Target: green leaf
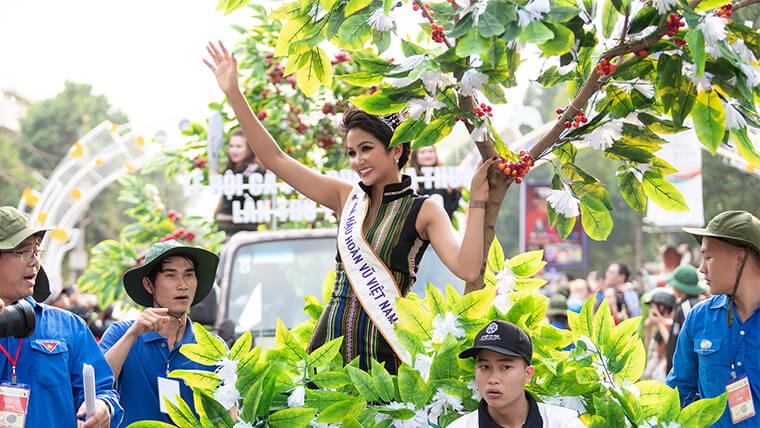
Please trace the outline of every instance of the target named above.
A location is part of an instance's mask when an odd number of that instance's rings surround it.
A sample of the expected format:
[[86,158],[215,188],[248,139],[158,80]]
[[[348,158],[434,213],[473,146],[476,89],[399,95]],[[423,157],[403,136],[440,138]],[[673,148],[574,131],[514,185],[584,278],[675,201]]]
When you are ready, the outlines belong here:
[[342,421],[356,417],[366,408],[367,402],[359,397],[346,396],[345,400],[336,403],[321,411],[317,419],[317,422],[330,423],[338,423]]
[[471,31],[459,40],[456,47],[456,55],[462,58],[472,55],[479,55],[486,56],[490,47],[490,43],[488,39],[482,37],[474,31]]
[[424,120],[416,120],[412,118],[408,118],[396,129],[390,142],[389,148],[397,145],[412,141],[414,139],[419,135],[426,126]]
[[326,388],[335,389],[350,384],[350,379],[347,374],[343,371],[324,371],[318,373],[311,378],[313,382],[322,388]]
[[472,29],[474,20],[473,13],[469,12],[460,19],[456,23],[452,29],[445,34],[451,38],[458,38],[468,33]]
[[722,103],[716,91],[712,90],[706,90],[698,93],[695,104],[692,111],[692,115],[694,119],[694,125],[697,135],[704,146],[714,155],[723,138],[725,131],[725,117]]
[[652,380],[644,380],[635,384],[640,393],[639,399],[645,420],[657,415],[659,421],[670,421],[676,418],[680,410],[679,396],[677,391],[660,382]]
[[690,79],[686,78],[682,78],[680,81],[680,87],[678,87],[675,93],[675,97],[671,111],[671,115],[675,126],[680,128],[682,126],[684,119],[688,116],[692,109],[696,99],[696,89]]
[[598,183],[588,183],[581,181],[573,183],[573,188],[577,196],[582,202],[587,204],[595,209],[600,211],[605,209],[611,211],[615,209],[609,194],[602,184]]
[[277,347],[286,350],[291,358],[301,360],[305,360],[307,357],[306,353],[302,345],[290,331],[285,326],[281,319],[277,319],[275,342]]
[[663,54],[658,58],[657,71],[657,93],[662,102],[665,113],[671,109],[676,98],[676,94],[677,90],[680,86],[680,81],[682,77],[682,60],[680,56]]
[[606,299],[603,299],[594,317],[593,342],[599,344],[604,344],[610,341],[612,331],[614,327],[614,322]]
[[298,88],[308,97],[314,95],[321,85],[330,86],[332,82],[332,66],[330,60],[325,52],[320,48],[316,48],[311,51],[311,55],[306,54],[307,59],[304,65],[300,66],[296,74]]
[[682,427],[691,428],[704,427],[715,423],[726,410],[727,393],[724,393],[717,397],[706,399],[701,399],[694,402],[682,409],[676,420]]
[[646,365],[646,351],[643,344],[640,340],[636,339],[633,346],[633,350],[628,357],[626,362],[622,370],[618,374],[624,378],[633,381],[637,381],[642,375]]
[[198,426],[198,421],[194,416],[192,411],[184,400],[178,395],[174,395],[177,399],[177,407],[167,397],[163,397],[167,412],[173,422],[180,428],[194,428]]
[[309,408],[288,408],[272,413],[268,419],[269,425],[273,428],[294,428],[307,427],[313,419],[317,412],[317,409]]
[[229,353],[229,359],[234,360],[240,361],[250,352],[252,343],[252,337],[250,331],[246,331],[234,344],[232,348]]
[[459,300],[452,305],[451,312],[458,317],[467,317],[471,319],[477,319],[485,316],[491,306],[495,294],[495,290],[491,288],[484,288],[466,294]]
[[432,284],[428,281],[426,288],[426,296],[424,300],[423,299],[423,304],[430,310],[431,314],[445,314],[449,309],[448,303],[442,293]]
[[408,103],[404,101],[395,101],[381,91],[378,91],[371,95],[366,94],[357,96],[349,100],[350,103],[368,113],[376,115],[383,115],[397,112],[403,109]]
[[433,121],[425,127],[415,140],[412,146],[412,149],[417,149],[435,144],[450,133],[456,123],[456,121],[453,115],[447,115]]
[[600,241],[606,240],[613,227],[613,222],[609,211],[605,210],[600,211],[594,210],[586,205],[585,203],[581,202],[580,206],[581,218],[584,230],[588,236],[595,240]]
[[432,328],[432,315],[424,308],[420,302],[404,298],[399,298],[397,302],[400,323],[403,329],[424,340],[431,340],[430,332]]
[[643,187],[646,194],[652,201],[663,208],[673,211],[688,211],[689,209],[680,193],[677,189],[662,176],[647,170],[643,176]]
[[377,392],[373,378],[366,372],[358,368],[349,365],[345,367],[346,372],[349,376],[353,385],[365,400],[370,402],[377,401],[379,397],[378,390]]
[[307,365],[311,367],[320,367],[326,365],[335,358],[335,357],[340,351],[343,338],[342,336],[325,343],[317,349],[311,352],[307,358]]
[[601,18],[603,34],[605,38],[610,38],[613,31],[619,15],[613,4],[614,3],[610,0],[605,1]]
[[311,20],[309,16],[299,16],[288,21],[282,28],[279,33],[274,53],[274,57],[282,57],[287,55],[291,43],[300,40],[308,31],[311,27]]
[[408,403],[414,403],[417,408],[421,408],[427,403],[429,395],[429,391],[424,381],[418,371],[404,364],[403,363],[399,370],[398,381],[398,388],[402,401]]
[[631,112],[636,108],[634,107],[630,96],[621,89],[611,85],[608,85],[606,89],[606,97],[609,102],[612,114],[619,118],[626,117]]
[[618,170],[617,178],[620,190],[623,197],[632,208],[644,214],[645,212],[647,198],[642,185],[635,176],[636,175],[625,167],[620,167]]
[[202,364],[207,365],[212,365],[219,361],[221,357],[217,358],[211,350],[202,346],[198,344],[185,344],[180,347],[180,352],[185,356],[192,361]]
[[516,276],[521,277],[528,277],[535,274],[547,264],[543,260],[543,250],[536,250],[534,251],[530,251],[519,254],[509,260],[506,267],[509,267]]
[[487,266],[495,272],[501,271],[504,267],[505,256],[501,245],[497,238],[494,238],[489,249],[487,260]]
[[524,43],[530,43],[541,44],[550,40],[554,37],[554,32],[546,26],[543,22],[536,20],[527,25],[522,31],[520,37],[520,41]]
[[393,380],[391,376],[382,364],[373,359],[372,362],[372,372],[371,372],[375,387],[381,400],[385,402],[390,402],[394,400],[395,396],[395,388]]
[[365,14],[360,14],[358,15],[353,15],[344,21],[339,28],[337,38],[337,43],[341,48],[353,50],[356,49],[361,49],[371,36],[371,27],[365,23],[368,16]]
[[348,17],[361,10],[368,6],[373,0],[349,0],[344,13],[345,16]]
[[430,371],[430,381],[441,379],[458,379],[460,374],[458,356],[458,344],[456,339],[450,333],[444,340],[441,346],[438,350],[433,360]]
[[696,77],[700,77],[703,75],[706,61],[705,44],[704,36],[701,30],[697,28],[692,28],[686,33],[685,39],[692,53],[692,56],[695,62],[696,68]]
[[[183,352],[184,345],[180,348],[180,352],[191,360],[207,365],[216,363],[223,357],[227,356],[227,350],[224,342],[220,339],[212,335],[199,323],[193,323],[193,329],[195,333],[197,344],[199,348],[189,346],[188,353]],[[192,360],[197,357],[198,360]],[[210,364],[208,361],[212,361]]]
[[553,38],[539,45],[539,47],[542,51],[544,56],[562,55],[570,51],[575,46],[575,38],[574,34],[570,29],[563,25],[555,25],[549,24],[549,27],[553,34]]
[[486,97],[491,103],[496,104],[503,104],[507,102],[504,92],[499,84],[485,84],[481,86],[481,90]]
[[[222,428],[231,428],[235,425],[228,411],[210,395],[200,390],[199,396],[202,409],[205,411],[208,421],[212,426]],[[196,410],[198,407],[196,403]]]
[[[566,239],[575,227],[577,217],[566,217],[562,215],[557,215],[556,227],[559,234],[562,239]],[[551,209],[551,207],[548,208]]]
[[172,370],[167,376],[169,377],[183,379],[188,386],[204,390],[212,390],[222,383],[222,379],[218,377],[215,373],[203,370],[180,370]]
[[746,127],[739,129],[734,129],[730,131],[738,151],[744,159],[748,161],[754,168],[760,168],[760,156],[757,151],[756,151],[752,142],[749,138]]
[[379,85],[383,80],[383,76],[379,74],[370,72],[357,72],[348,74],[336,75],[335,77],[346,82],[351,85],[368,88],[374,86]]
[[514,20],[516,16],[515,8],[506,2],[498,1],[492,1],[488,3],[485,11],[480,16],[477,28],[479,33],[484,37],[488,38],[500,35],[505,31],[505,24],[510,21]]

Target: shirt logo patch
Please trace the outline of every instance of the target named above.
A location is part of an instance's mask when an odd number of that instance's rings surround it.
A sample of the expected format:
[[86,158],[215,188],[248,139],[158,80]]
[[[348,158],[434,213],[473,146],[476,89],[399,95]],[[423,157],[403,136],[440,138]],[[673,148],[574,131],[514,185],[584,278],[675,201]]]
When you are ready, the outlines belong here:
[[495,332],[496,331],[498,327],[496,323],[490,323],[486,329],[486,333],[488,334],[491,334]]
[[703,349],[707,349],[711,348],[712,344],[713,343],[709,340],[704,339],[700,344],[700,347]]
[[55,341],[45,341],[39,340],[38,343],[40,343],[44,348],[48,350],[48,352],[53,352],[56,348],[58,346],[59,342]]

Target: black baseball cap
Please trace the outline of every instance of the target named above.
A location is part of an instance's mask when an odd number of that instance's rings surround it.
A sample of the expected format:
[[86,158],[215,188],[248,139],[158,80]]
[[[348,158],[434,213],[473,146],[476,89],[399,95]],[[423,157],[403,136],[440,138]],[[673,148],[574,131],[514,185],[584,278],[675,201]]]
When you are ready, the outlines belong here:
[[511,322],[500,320],[493,320],[478,332],[474,340],[473,346],[463,351],[459,355],[460,359],[475,357],[482,350],[490,350],[501,354],[523,358],[529,366],[532,362],[532,341],[526,332]]

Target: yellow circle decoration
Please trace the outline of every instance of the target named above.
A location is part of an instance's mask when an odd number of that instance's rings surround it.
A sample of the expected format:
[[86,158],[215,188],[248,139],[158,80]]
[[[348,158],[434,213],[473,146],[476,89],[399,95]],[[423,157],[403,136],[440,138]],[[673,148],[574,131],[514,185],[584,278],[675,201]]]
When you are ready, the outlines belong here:
[[135,168],[129,161],[125,161],[124,164],[124,166],[130,174],[135,172]]
[[111,128],[109,130],[110,134],[111,133],[115,132],[118,128],[118,124],[113,124]]
[[79,199],[82,197],[82,193],[79,188],[74,188],[71,192],[71,197],[75,199]]
[[142,147],[145,143],[145,141],[143,137],[142,136],[138,136],[136,139],[136,144],[138,147]]
[[50,233],[51,237],[61,242],[65,242],[68,238],[68,234],[67,233],[64,229],[60,228],[54,228]]
[[44,224],[46,220],[47,216],[47,214],[42,212],[38,214],[37,219],[40,224]]
[[25,205],[32,206],[36,205],[39,200],[39,198],[33,195],[31,189],[28,189],[28,188],[23,190],[22,195],[25,201]]
[[82,156],[84,152],[84,148],[79,142],[75,142],[72,146],[69,152],[69,156],[72,158],[78,158]]
[[101,158],[100,160],[99,158],[95,160],[95,165],[99,167],[100,166],[104,163],[103,162]]

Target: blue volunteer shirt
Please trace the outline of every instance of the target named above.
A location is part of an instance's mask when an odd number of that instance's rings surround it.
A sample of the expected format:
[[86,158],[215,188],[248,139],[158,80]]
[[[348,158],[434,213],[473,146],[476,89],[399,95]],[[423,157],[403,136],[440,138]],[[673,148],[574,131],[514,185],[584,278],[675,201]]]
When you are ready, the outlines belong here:
[[667,384],[671,387],[678,387],[682,407],[700,398],[710,398],[718,396],[724,392],[726,384],[731,378],[731,361],[735,360],[735,370],[737,375],[746,374],[749,380],[756,416],[733,426],[728,405],[725,412],[712,427],[760,427],[760,308],[756,308],[750,317],[743,322],[734,309],[733,326],[727,326],[727,311],[729,300],[726,295],[718,295],[696,305],[688,314],[678,339],[673,360],[673,366],[667,378]]
[[[119,426],[123,413],[113,386],[113,372],[105,359],[98,349],[98,345],[84,321],[79,317],[68,311],[38,303],[28,296],[27,301],[33,305],[36,318],[36,327],[32,336],[22,339],[11,337],[0,338],[0,343],[13,359],[21,343],[16,369],[17,383],[28,385],[30,390],[25,427],[68,428],[77,426],[76,414],[84,401],[84,392],[82,370],[85,363],[93,366],[95,374],[96,397],[109,403],[112,410],[111,427]],[[10,383],[12,374],[12,364],[4,354],[0,352],[0,381]]]
[[[156,332],[147,332],[138,337],[132,346],[125,360],[116,384],[121,404],[124,409],[124,423],[120,426],[126,426],[136,421],[149,420],[171,423],[169,416],[160,411],[158,383],[158,377],[166,377],[167,373],[177,369],[214,371],[216,367],[203,365],[192,361],[179,352],[180,347],[185,344],[196,343],[192,323],[188,318],[188,328],[180,343],[169,351],[167,340]],[[100,341],[100,349],[104,355],[127,331],[135,320],[115,322],[107,330]],[[182,398],[195,413],[192,391],[181,379],[172,378],[180,383],[180,394]]]

